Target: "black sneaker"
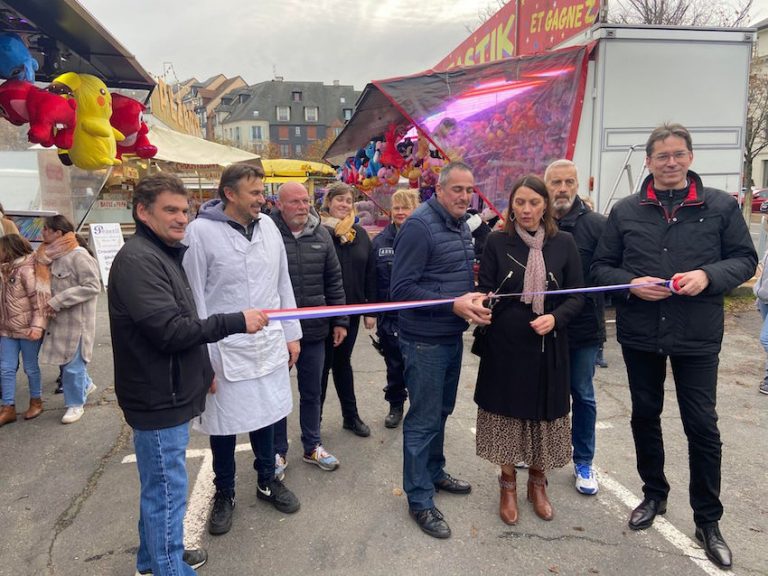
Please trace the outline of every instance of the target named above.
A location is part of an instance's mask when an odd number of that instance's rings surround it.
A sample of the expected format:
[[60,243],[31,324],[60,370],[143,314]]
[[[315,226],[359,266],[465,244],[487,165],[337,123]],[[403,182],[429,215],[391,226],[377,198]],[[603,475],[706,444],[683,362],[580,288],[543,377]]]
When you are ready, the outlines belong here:
[[[207,563],[208,555],[205,549],[200,548],[198,549],[185,549],[183,553],[183,561],[195,570]],[[150,569],[143,571],[137,571],[135,576],[153,576],[153,571]]]
[[56,380],[56,384],[57,384],[54,394],[63,394],[63,388],[62,377],[63,376],[59,375]]
[[184,562],[191,567],[196,570],[207,562],[208,556],[207,551],[201,547],[196,549],[185,549],[183,555]]
[[231,529],[235,504],[235,499],[233,494],[228,492],[217,491],[214,497],[213,505],[209,520],[208,529],[209,533],[213,535],[221,535],[226,533]]
[[265,485],[257,484],[257,498],[271,503],[278,511],[289,514],[298,511],[300,507],[300,503],[297,497],[277,478],[273,478],[271,482]]
[[385,427],[390,429],[397,428],[403,418],[403,414],[404,410],[403,405],[391,405],[390,410],[384,421]]
[[356,416],[350,419],[344,419],[343,424],[343,428],[352,431],[356,435],[362,437],[366,437],[370,436],[370,430],[368,426],[358,417],[360,416]]

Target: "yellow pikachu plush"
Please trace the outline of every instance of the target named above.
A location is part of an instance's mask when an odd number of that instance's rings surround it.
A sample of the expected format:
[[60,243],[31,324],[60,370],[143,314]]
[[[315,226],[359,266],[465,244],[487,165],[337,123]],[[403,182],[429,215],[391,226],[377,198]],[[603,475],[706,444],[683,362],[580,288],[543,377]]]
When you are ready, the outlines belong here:
[[104,82],[92,75],[67,72],[54,80],[49,89],[55,92],[73,97],[77,103],[76,118],[72,148],[68,150],[60,150],[60,158],[64,164],[72,164],[86,170],[95,170],[121,164],[120,160],[116,158],[116,142],[124,140],[124,135],[110,125],[110,119],[112,112],[112,99]]

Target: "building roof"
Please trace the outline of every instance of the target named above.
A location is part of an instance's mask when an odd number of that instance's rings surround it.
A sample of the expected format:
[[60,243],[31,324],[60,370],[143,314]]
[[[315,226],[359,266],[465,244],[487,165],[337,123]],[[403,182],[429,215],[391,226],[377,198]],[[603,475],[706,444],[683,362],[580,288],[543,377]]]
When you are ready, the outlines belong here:
[[[313,124],[328,125],[338,118],[342,118],[344,109],[353,109],[360,92],[350,85],[325,84],[321,82],[314,82],[271,80],[230,92],[222,102],[221,111],[231,110],[230,114],[223,120],[223,124],[242,121],[261,120],[277,124],[276,106],[291,106],[291,125],[304,124],[304,108],[314,106],[319,108],[318,122]],[[301,101],[293,101],[293,92],[302,92]]]

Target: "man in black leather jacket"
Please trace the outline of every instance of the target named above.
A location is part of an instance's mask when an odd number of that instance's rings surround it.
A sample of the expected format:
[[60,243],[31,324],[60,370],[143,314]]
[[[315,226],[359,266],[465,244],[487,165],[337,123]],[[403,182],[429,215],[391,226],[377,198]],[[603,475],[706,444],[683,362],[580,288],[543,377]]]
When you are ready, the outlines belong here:
[[183,551],[183,523],[187,492],[185,456],[189,438],[189,421],[204,410],[206,392],[214,380],[206,345],[235,333],[254,333],[269,323],[266,315],[258,310],[214,315],[200,320],[181,261],[184,249],[179,243],[184,236],[188,215],[188,195],[180,179],[169,175],[146,177],[137,184],[133,199],[136,234],[120,251],[113,261],[108,284],[109,312],[115,371],[115,392],[126,421],[132,428],[141,488],[137,569],[140,574],[194,574],[193,567],[200,567],[208,557],[203,549]]

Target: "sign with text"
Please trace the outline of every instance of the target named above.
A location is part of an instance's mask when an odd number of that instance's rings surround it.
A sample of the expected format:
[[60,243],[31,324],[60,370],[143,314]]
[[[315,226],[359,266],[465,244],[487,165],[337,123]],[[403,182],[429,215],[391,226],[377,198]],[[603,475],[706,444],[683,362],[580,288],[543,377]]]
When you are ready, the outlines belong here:
[[600,10],[600,0],[514,0],[506,4],[454,50],[434,67],[434,71],[444,71],[455,67],[468,66],[492,62],[510,57],[542,52],[555,46],[594,24],[597,20]]
[[120,225],[119,223],[99,223],[90,225],[90,238],[100,270],[102,281],[105,287],[107,287],[110,268],[113,261],[117,253],[123,245],[124,241]]
[[521,55],[541,52],[561,43],[594,24],[598,18],[600,7],[600,0],[520,0],[518,31],[517,55]]
[[515,52],[515,37],[516,1],[514,0],[505,5],[489,19],[468,38],[436,65],[432,68],[437,71],[444,71],[455,67],[468,66],[491,62],[514,56]]

